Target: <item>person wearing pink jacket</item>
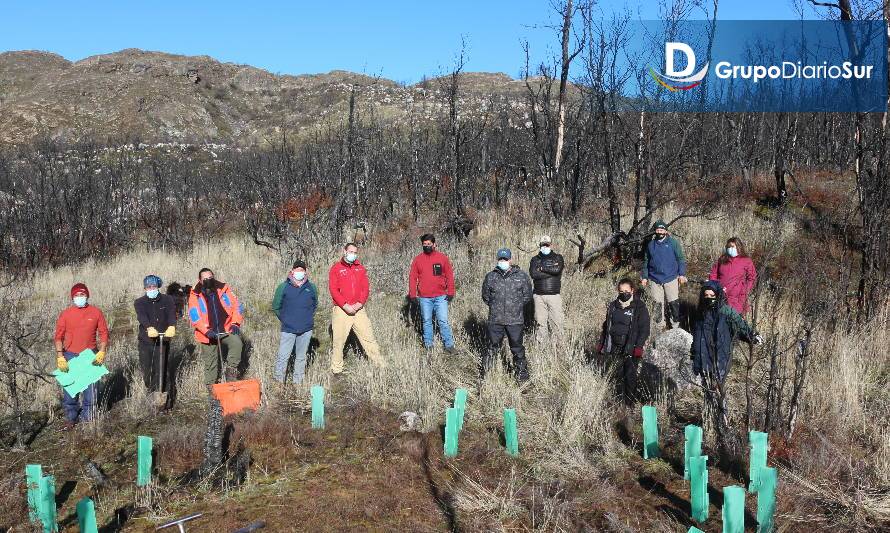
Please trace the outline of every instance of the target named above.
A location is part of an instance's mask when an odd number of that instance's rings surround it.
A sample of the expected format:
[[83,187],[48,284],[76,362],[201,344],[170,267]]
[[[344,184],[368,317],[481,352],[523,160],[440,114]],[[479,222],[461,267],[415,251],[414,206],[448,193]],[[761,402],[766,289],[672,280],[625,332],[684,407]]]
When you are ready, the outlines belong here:
[[745,315],[749,309],[748,296],[755,285],[757,278],[757,273],[753,262],[746,252],[743,242],[737,237],[731,237],[727,242],[724,252],[711,268],[709,279],[719,281],[723,287],[726,295],[728,304],[740,314]]

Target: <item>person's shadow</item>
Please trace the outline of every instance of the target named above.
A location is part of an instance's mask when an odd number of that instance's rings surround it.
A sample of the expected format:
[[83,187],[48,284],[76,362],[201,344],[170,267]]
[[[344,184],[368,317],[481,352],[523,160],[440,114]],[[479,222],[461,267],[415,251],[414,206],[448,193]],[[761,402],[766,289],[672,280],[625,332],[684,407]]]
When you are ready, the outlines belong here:
[[406,296],[400,309],[400,316],[405,325],[414,329],[418,338],[422,338],[423,332],[423,321],[418,299],[411,299]]

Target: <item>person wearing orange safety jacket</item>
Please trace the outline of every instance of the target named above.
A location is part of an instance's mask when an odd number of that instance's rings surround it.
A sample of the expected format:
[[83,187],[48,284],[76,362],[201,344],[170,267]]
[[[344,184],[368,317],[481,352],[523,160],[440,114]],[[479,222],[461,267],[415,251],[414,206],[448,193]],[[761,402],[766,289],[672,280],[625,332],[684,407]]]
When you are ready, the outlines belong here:
[[[238,367],[240,363],[243,346],[241,335],[241,327],[243,323],[242,307],[234,293],[228,285],[215,279],[213,271],[208,268],[204,268],[199,271],[199,282],[190,292],[188,304],[188,315],[196,341],[206,346],[220,346],[226,364],[225,373],[226,381],[238,380]],[[218,382],[220,377],[220,364],[218,348],[206,349],[201,350],[204,369],[205,384],[210,385]]]

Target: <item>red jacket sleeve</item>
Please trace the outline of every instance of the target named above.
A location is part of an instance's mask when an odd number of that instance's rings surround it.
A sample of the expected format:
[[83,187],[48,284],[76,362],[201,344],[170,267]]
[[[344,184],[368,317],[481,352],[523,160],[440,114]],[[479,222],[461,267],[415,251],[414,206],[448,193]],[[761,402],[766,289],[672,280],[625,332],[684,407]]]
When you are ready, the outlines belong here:
[[416,256],[412,261],[411,266],[409,272],[409,279],[408,296],[414,298],[418,297],[418,280],[419,276],[418,259]]
[[709,280],[717,280],[718,278],[718,270],[719,260],[713,264],[713,265],[710,271],[709,278]]
[[746,292],[750,293],[756,283],[757,279],[757,272],[755,267],[753,261],[749,259],[746,263],[745,269],[746,275]]
[[455,295],[455,291],[454,272],[450,261],[446,255],[443,262],[443,275],[445,276],[447,288],[446,289],[446,294],[452,297]]
[[358,281],[358,293],[357,297],[359,302],[363,305],[367,302],[369,295],[369,281],[367,275],[367,270],[363,268],[362,272],[360,274],[360,278]]
[[97,320],[97,328],[99,336],[100,343],[103,343],[107,345],[109,338],[109,332],[106,320],[103,313],[100,310],[96,309],[98,315]]
[[341,292],[339,286],[339,276],[337,276],[336,269],[337,265],[335,263],[329,271],[329,291],[335,305],[342,308],[347,303]]

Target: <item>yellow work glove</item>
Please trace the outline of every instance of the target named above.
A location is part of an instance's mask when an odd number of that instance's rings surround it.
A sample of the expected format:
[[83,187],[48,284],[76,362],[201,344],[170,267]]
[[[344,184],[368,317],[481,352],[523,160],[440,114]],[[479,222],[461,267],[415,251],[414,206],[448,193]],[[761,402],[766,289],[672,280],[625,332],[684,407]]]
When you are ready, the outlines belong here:
[[62,372],[68,372],[69,368],[68,362],[67,361],[64,356],[60,355],[58,356],[57,357],[57,368]]
[[148,337],[151,338],[155,338],[159,336],[159,332],[153,327],[147,327],[146,329]]
[[166,330],[165,329],[164,335],[166,338],[170,338],[175,337],[176,333],[176,331],[175,326],[170,325]]
[[94,365],[98,366],[103,364],[106,353],[102,351],[97,352],[97,353],[93,363]]

